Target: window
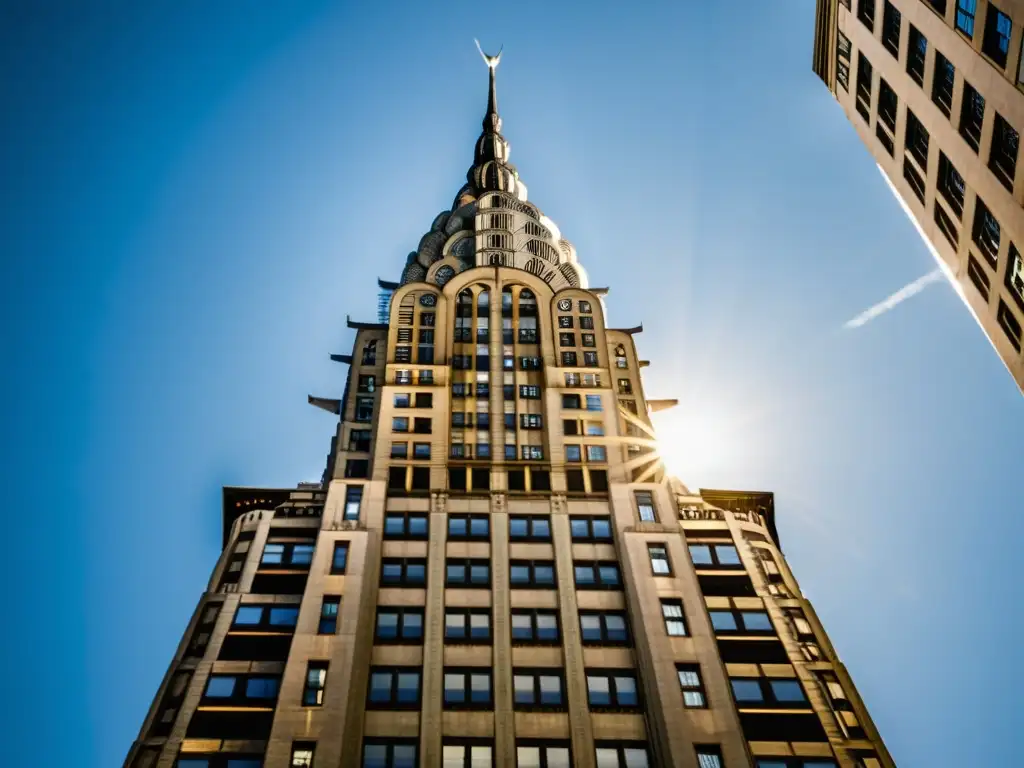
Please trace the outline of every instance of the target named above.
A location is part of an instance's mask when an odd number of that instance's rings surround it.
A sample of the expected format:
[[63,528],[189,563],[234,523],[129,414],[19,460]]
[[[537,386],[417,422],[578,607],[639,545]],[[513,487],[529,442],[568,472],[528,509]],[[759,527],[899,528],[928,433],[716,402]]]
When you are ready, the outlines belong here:
[[445,622],[444,637],[446,641],[481,643],[489,643],[491,639],[490,612],[484,609],[445,608]]
[[404,433],[409,431],[409,417],[393,417],[392,422],[392,431],[398,433]]
[[511,613],[511,637],[513,643],[524,643],[553,644],[559,642],[560,636],[558,619],[556,611],[546,610],[513,609]]
[[389,539],[411,539],[422,540],[428,538],[428,517],[426,513],[401,513],[389,512],[385,514],[383,536]]
[[987,12],[982,47],[982,52],[1002,68],[1006,66],[1012,27],[1011,18],[990,3]]
[[582,641],[584,645],[623,645],[629,643],[628,624],[624,613],[611,611],[592,611],[582,610],[579,612]]
[[420,668],[389,668],[371,667],[367,706],[371,708],[402,709],[418,708],[420,703],[421,673]]
[[426,581],[426,560],[419,558],[384,558],[382,561],[381,586],[424,586]]
[[957,218],[961,218],[964,204],[965,184],[963,179],[944,153],[940,151],[939,161],[938,191],[952,209]]
[[730,684],[734,698],[739,706],[754,704],[762,706],[791,707],[795,705],[807,705],[806,695],[798,681],[794,679],[776,678],[747,678],[731,677]]
[[878,115],[879,119],[890,131],[895,132],[898,106],[898,98],[895,92],[884,78],[880,78],[880,85],[878,107]]
[[510,563],[510,587],[515,588],[551,588],[555,586],[555,576],[554,563],[550,561],[535,561],[513,560]]
[[570,315],[562,315],[558,317],[558,327],[565,329],[570,329],[574,327],[573,322],[573,317]]
[[716,746],[704,745],[700,745],[695,748],[697,757],[697,768],[723,768],[723,763],[720,748]]
[[375,375],[359,375],[358,380],[357,391],[361,393],[371,393],[375,391]]
[[940,15],[944,17],[946,10],[946,0],[926,0],[931,7]]
[[407,393],[401,393],[399,394],[394,394],[393,399],[393,404],[395,408],[406,408],[410,407],[410,395]]
[[390,607],[378,607],[375,629],[375,638],[376,642],[417,644],[421,643],[423,638],[424,610],[419,607],[394,608]]
[[413,443],[413,458],[419,460],[426,459],[430,459],[431,453],[431,448],[429,443]]
[[621,577],[617,563],[610,561],[587,562],[579,561],[574,561],[574,573],[576,588],[581,589],[617,589],[621,587]]
[[570,332],[561,332],[559,335],[559,345],[565,347],[571,347],[576,346],[575,338],[575,334]]
[[586,673],[589,705],[593,709],[609,708],[632,709],[639,707],[639,696],[636,678],[634,674],[622,670],[610,671],[594,671],[588,670]]
[[562,409],[581,409],[581,397],[577,394],[562,394]]
[[570,745],[568,741],[554,741],[544,742],[523,740],[517,741],[516,754],[516,768],[571,768]]
[[406,459],[408,456],[408,443],[404,442],[392,442],[390,457],[393,458]]
[[357,397],[354,418],[356,422],[372,422],[374,401],[374,397]]
[[591,445],[587,445],[586,450],[587,462],[607,462],[606,450],[604,446]]
[[418,417],[414,419],[414,432],[418,434],[430,434],[432,430],[432,422],[431,418],[424,418]]
[[700,567],[705,566],[729,568],[742,568],[742,562],[735,546],[731,544],[692,544],[688,546],[691,558],[695,566]]
[[485,588],[490,586],[490,572],[489,561],[484,559],[454,559],[448,558],[446,562],[446,586],[453,587],[464,587]]
[[932,100],[948,118],[951,113],[953,92],[955,76],[955,67],[949,60],[936,50],[935,63],[935,70],[933,78]]
[[549,708],[562,708],[565,704],[563,689],[563,682],[561,674],[552,669],[532,671],[513,669],[514,706],[516,709]]
[[292,543],[285,543],[270,541],[264,547],[260,563],[261,566],[275,566],[286,567],[291,566],[308,567],[311,562],[314,548],[314,544]]
[[676,669],[683,696],[684,706],[688,708],[706,708],[706,698],[698,665],[688,664],[679,664]]
[[585,395],[586,406],[586,410],[591,411],[598,412],[603,410],[602,400],[600,395],[592,394]]
[[923,86],[927,51],[927,39],[916,27],[911,24],[909,30],[907,72],[910,76],[919,86]]
[[582,458],[581,446],[577,444],[567,444],[564,446],[565,452],[565,457],[567,462],[580,462]]
[[975,288],[986,302],[989,300],[990,290],[990,282],[988,277],[981,265],[972,254],[969,254],[967,271],[970,279]]
[[561,352],[561,365],[564,367],[573,367],[577,366],[577,356],[575,352]]
[[331,570],[331,574],[344,574],[346,568],[349,545],[349,541],[341,541],[335,543],[332,559]]
[[539,414],[520,414],[520,427],[523,429],[542,429],[542,416]]
[[656,516],[653,499],[653,494],[649,491],[636,491],[634,495],[637,505],[639,517],[640,521],[645,521],[652,522],[656,520]]
[[929,133],[913,112],[908,109],[905,130],[905,144],[907,149],[923,170],[927,171],[928,163]]
[[532,356],[524,356],[519,358],[520,366],[520,370],[540,370],[542,366],[540,357]]
[[586,330],[594,330],[594,322],[592,317],[583,316],[579,318],[580,324],[580,328]]
[[996,265],[1000,242],[1001,229],[999,224],[980,197],[976,197],[972,239],[977,244],[983,255],[994,268]]
[[400,369],[396,371],[395,379],[395,383],[401,385],[412,383],[412,372],[407,369]]
[[874,31],[875,4],[875,0],[857,0],[857,17],[869,30]]
[[978,91],[965,80],[964,85],[959,130],[960,134],[972,149],[977,152],[979,148],[984,115],[985,101]]
[[200,703],[210,705],[240,707],[265,707],[277,698],[280,682],[279,676],[257,675],[235,675],[213,674],[208,678],[207,685]]
[[1021,325],[1008,306],[1000,299],[997,314],[997,321],[1009,341],[1015,350],[1021,351],[1022,335]]
[[487,709],[493,708],[493,701],[491,679],[491,670],[482,668],[461,670],[445,668],[444,675],[444,692],[443,703],[445,709],[464,709],[468,708]]
[[335,634],[337,629],[337,623],[341,597],[336,595],[325,595],[323,599],[318,629],[318,634]]
[[595,746],[596,762],[597,768],[648,768],[650,764],[648,752],[645,744],[641,742],[629,742],[619,743],[596,741]]
[[[294,742],[292,747],[291,758],[288,768],[312,768],[315,751],[315,744],[311,742]],[[235,768],[229,762],[228,768]]]
[[540,399],[540,387],[536,385],[520,385],[519,390],[519,397],[526,399]]
[[606,516],[585,517],[579,516],[570,517],[570,528],[573,542],[612,542],[612,535],[610,517]]
[[362,768],[418,768],[418,757],[417,742],[410,740],[383,740],[376,739],[364,741]]
[[588,436],[604,436],[604,427],[602,422],[596,421],[587,421],[585,424],[585,434]]
[[312,661],[308,663],[306,677],[302,697],[302,706],[321,706],[323,702],[324,691],[328,666],[328,662]]
[[551,519],[542,515],[529,516],[517,515],[510,515],[509,520],[509,539],[517,541],[551,542]]
[[491,742],[482,742],[462,743],[462,739],[453,741],[446,739],[442,746],[442,768],[490,768],[494,765],[493,752],[493,746]]
[[773,624],[765,611],[761,610],[710,610],[709,612],[713,628],[717,634],[721,633],[728,634],[774,634]]
[[[596,347],[596,338],[594,334],[590,333],[583,333],[581,336],[581,342],[583,347]],[[593,355],[594,362],[593,365],[597,366],[597,357],[596,353],[584,353],[585,359],[588,359],[587,355]]]
[[358,451],[365,452],[370,450],[371,430],[350,430],[348,448],[351,451]]
[[656,576],[667,576],[672,574],[671,566],[667,552],[666,546],[662,544],[648,544],[648,551],[653,573]]
[[989,168],[1005,188],[1012,193],[1019,147],[1019,133],[997,112],[994,117],[993,133],[989,159]]
[[278,606],[243,604],[238,609],[233,620],[232,629],[258,629],[268,631],[279,631],[286,628],[294,628],[297,620],[298,612],[298,605],[284,605]]
[[901,24],[901,12],[895,8],[889,0],[885,0],[883,15],[882,42],[884,47],[896,58],[899,59],[899,51]]
[[543,449],[539,446],[522,446],[521,452],[523,460],[543,460]]
[[1005,283],[1011,294],[1022,310],[1024,310],[1024,260],[1015,245],[1012,243],[1010,244]]
[[415,394],[415,408],[432,408],[432,393],[427,392],[427,393],[420,392]]
[[633,392],[631,383],[629,379],[621,378],[617,380],[617,386],[619,394],[627,395],[631,395]]
[[973,38],[976,12],[977,0],[957,0],[955,20],[955,25],[958,30],[961,31],[969,37]]
[[448,538],[454,540],[489,540],[489,517],[485,515],[448,515]]

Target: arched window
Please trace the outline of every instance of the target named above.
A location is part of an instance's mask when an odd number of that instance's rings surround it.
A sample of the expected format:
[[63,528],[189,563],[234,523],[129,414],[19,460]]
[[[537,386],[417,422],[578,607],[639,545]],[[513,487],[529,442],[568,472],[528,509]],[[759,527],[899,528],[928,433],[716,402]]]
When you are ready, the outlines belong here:
[[371,340],[363,347],[362,365],[375,365],[376,361],[376,356],[377,340]]

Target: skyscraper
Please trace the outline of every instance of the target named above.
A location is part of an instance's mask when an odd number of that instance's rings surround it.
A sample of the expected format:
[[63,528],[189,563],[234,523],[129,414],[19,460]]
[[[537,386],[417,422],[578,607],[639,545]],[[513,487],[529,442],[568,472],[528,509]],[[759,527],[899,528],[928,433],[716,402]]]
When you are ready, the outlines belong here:
[[606,289],[592,288],[572,246],[528,198],[501,131],[495,86],[496,57],[485,57],[490,75],[487,107],[468,180],[411,253],[398,283],[383,282],[385,323],[348,322],[356,334],[352,354],[332,356],[349,370],[343,397],[309,399],[340,418],[321,482],[290,489],[227,487],[223,493],[224,548],[125,764],[134,768],[408,768],[415,766],[530,768],[681,766],[703,768],[879,768],[893,764],[849,677],[780,553],[771,493],[689,489],[663,472],[648,413],[674,404],[645,396],[634,339],[643,328],[608,328],[603,314]]
[[[813,69],[830,89],[944,269],[1020,387],[1024,390],[1024,256],[1024,174],[1018,173],[1019,131],[1024,129],[1024,61],[1021,30],[1024,20],[1024,1],[1015,0],[817,0]],[[843,205],[841,192],[835,201]]]

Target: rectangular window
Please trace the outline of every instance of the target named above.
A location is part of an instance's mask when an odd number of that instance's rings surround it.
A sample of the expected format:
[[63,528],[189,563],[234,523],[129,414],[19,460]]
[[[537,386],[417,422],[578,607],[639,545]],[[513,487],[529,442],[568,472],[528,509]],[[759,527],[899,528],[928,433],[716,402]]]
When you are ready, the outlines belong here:
[[393,417],[392,422],[392,432],[399,433],[405,433],[409,431],[409,417]]
[[553,561],[539,561],[511,560],[510,565],[510,587],[515,588],[555,588],[555,571]]
[[678,664],[677,673],[683,696],[684,706],[688,708],[705,708],[707,704],[698,665],[690,664]]
[[520,427],[523,429],[542,429],[542,416],[539,414],[520,414]]
[[697,758],[697,768],[724,768],[720,748],[716,746],[706,745],[700,745],[695,747]]
[[[289,768],[312,768],[315,751],[315,743],[311,742],[293,742]],[[228,768],[234,768],[229,763]]]
[[346,568],[349,545],[348,541],[335,542],[332,560],[331,571],[332,574],[344,574]]
[[424,540],[428,538],[429,528],[428,517],[427,513],[405,513],[389,512],[385,514],[383,535],[385,539],[403,539]]
[[1005,280],[1006,286],[1022,311],[1024,311],[1024,260],[1015,245],[1011,243],[1009,249],[1009,255]]
[[375,641],[381,643],[412,644],[420,644],[423,640],[424,610],[419,607],[408,607],[404,608],[390,607],[378,607],[375,628]]
[[621,589],[621,577],[618,565],[615,561],[574,561],[574,572],[575,584],[578,589]]
[[532,356],[524,356],[519,358],[520,366],[520,370],[540,370],[542,366],[541,359],[540,357]]
[[562,315],[558,317],[558,327],[564,329],[570,329],[574,327],[573,322],[573,317],[570,315]]
[[451,739],[445,738],[442,745],[442,768],[490,768],[494,767],[493,742],[476,740]]
[[634,495],[638,509],[639,519],[646,522],[652,522],[656,521],[656,514],[653,499],[653,494],[649,491],[636,491]]
[[903,163],[903,175],[914,193],[921,203],[925,203],[925,182],[919,171],[913,165],[909,159],[905,157]]
[[774,678],[752,678],[730,677],[730,685],[735,700],[740,707],[754,705],[761,707],[771,707],[790,708],[796,706],[807,706],[808,702],[802,687],[796,679]]
[[587,462],[607,462],[606,450],[604,446],[587,445],[586,450]]
[[577,394],[562,394],[562,409],[581,409],[581,397]]
[[602,422],[596,421],[585,421],[585,434],[588,436],[604,436],[604,427]]
[[576,346],[575,338],[575,334],[570,332],[559,333],[559,346],[568,347],[572,347]]
[[948,204],[959,220],[962,216],[965,192],[965,183],[962,177],[943,152],[939,153],[939,171],[937,183],[938,192]]
[[487,559],[458,559],[448,558],[446,562],[446,587],[490,588],[490,565]]
[[416,768],[418,764],[418,750],[416,741],[405,739],[391,739],[385,740],[375,739],[364,741],[362,768]]
[[1012,194],[1013,190],[1019,145],[1019,133],[997,112],[994,116],[993,133],[988,164],[990,169],[1004,187]]
[[623,612],[607,611],[595,611],[581,610],[579,613],[581,633],[581,638],[584,645],[627,645],[630,640],[626,616]]
[[395,379],[395,383],[401,385],[412,384],[412,374],[411,370],[405,369],[400,369],[396,371]]
[[350,430],[349,437],[348,450],[353,451],[367,452],[370,450],[371,434],[371,430]]
[[367,708],[396,709],[418,709],[420,704],[421,688],[421,668],[405,667],[389,668],[371,667],[367,704]]
[[875,8],[875,0],[857,0],[857,17],[867,28],[873,32],[874,28]]
[[577,366],[577,356],[575,352],[561,352],[561,365],[564,367],[573,367]]
[[322,706],[328,666],[328,662],[316,661],[309,661],[302,697],[302,706]]
[[270,540],[264,547],[260,563],[261,567],[266,566],[276,567],[277,569],[296,568],[304,570],[310,565],[315,545],[289,542],[285,543]]
[[465,643],[491,643],[490,611],[482,609],[446,608],[444,636],[446,642]]
[[464,514],[454,515],[448,517],[448,538],[454,540],[489,540],[489,515],[470,515]]
[[430,434],[432,430],[432,419],[418,417],[414,419],[414,432],[417,434]]
[[364,393],[371,393],[375,391],[375,375],[360,375],[358,378],[357,392]]
[[513,669],[513,680],[514,704],[515,709],[559,709],[564,708],[565,704],[563,680],[561,673],[552,669],[531,671],[519,669]]
[[586,675],[588,695],[588,703],[591,709],[637,709],[640,704],[637,682],[635,674],[622,670],[609,671],[586,670]]
[[955,23],[957,29],[969,37],[973,37],[974,31],[976,12],[977,0],[957,0]]
[[716,634],[774,634],[774,628],[767,613],[762,610],[723,610],[709,610],[712,626]]
[[356,422],[371,422],[373,417],[374,397],[357,397],[354,418]]
[[977,90],[969,83],[965,81],[963,91],[959,130],[960,134],[972,149],[977,152],[979,148],[985,108],[985,100]]
[[936,199],[934,206],[934,219],[940,230],[955,251],[958,247],[958,242],[959,234],[956,225]]
[[539,446],[522,446],[521,452],[523,460],[543,460],[543,449]]
[[900,33],[901,29],[901,12],[895,8],[889,0],[885,0],[883,14],[882,42],[884,47],[898,60],[899,56]]
[[655,576],[667,576],[672,574],[671,566],[667,552],[666,546],[662,544],[648,544],[648,550],[652,571]]
[[570,743],[565,741],[516,740],[516,768],[572,768]]
[[898,98],[895,92],[884,78],[880,78],[880,85],[878,107],[878,118],[891,132],[895,133],[898,107]]
[[565,452],[565,457],[567,462],[580,462],[582,458],[581,446],[577,444],[567,444],[564,446]]
[[1008,306],[1000,299],[997,314],[997,321],[1009,341],[1015,350],[1020,352],[1022,343],[1022,330],[1021,325]]
[[909,75],[918,85],[923,87],[927,50],[927,39],[916,27],[911,24],[909,30],[908,55],[906,68]]
[[1000,224],[991,213],[980,197],[976,197],[972,236],[973,241],[979,248],[982,254],[992,267],[996,266],[1000,243],[1001,231]]
[[731,544],[689,544],[688,548],[694,565],[699,568],[710,567],[733,568],[742,568],[742,562],[735,546]]
[[548,610],[512,609],[511,614],[511,639],[514,644],[557,644],[560,640],[558,616],[556,611]]
[[359,520],[360,514],[361,501],[363,493],[363,485],[350,485],[346,487],[345,505],[343,515],[343,519],[348,520]]
[[651,764],[649,755],[646,746],[643,742],[616,742],[596,741],[595,746],[596,765],[600,768],[648,768]]
[[426,560],[421,558],[383,558],[380,583],[382,587],[399,586],[421,587],[425,585],[426,579]]
[[586,410],[596,412],[603,411],[602,399],[600,395],[594,394],[589,394],[585,396]]
[[514,516],[509,516],[509,536],[512,541],[551,541],[550,519],[545,516]]
[[408,456],[408,443],[404,442],[391,442],[391,448],[390,457],[394,459],[406,459]]
[[520,398],[529,399],[540,399],[540,387],[536,385],[520,385],[519,390],[519,394]]
[[410,394],[406,393],[396,393],[393,397],[393,404],[395,408],[406,408],[410,407]]
[[286,629],[294,629],[298,614],[298,605],[284,605],[278,606],[243,604],[238,609],[233,620],[232,629],[261,630],[273,632],[279,632]]
[[610,517],[606,516],[583,517],[574,515],[570,520],[570,528],[573,542],[611,542],[612,536]]
[[431,453],[431,448],[429,443],[413,443],[413,458],[419,460],[430,459]]
[[915,160],[926,173],[927,173],[929,144],[930,137],[928,132],[913,112],[908,109],[905,130],[905,146]]
[[955,76],[955,67],[949,60],[936,50],[935,63],[935,71],[933,77],[932,100],[947,117],[951,115],[953,91]]
[[968,259],[968,276],[974,286],[983,299],[988,302],[990,294],[990,281],[982,266],[973,256],[969,254]]
[[337,629],[337,624],[341,597],[336,595],[325,595],[323,599],[318,629],[318,634],[335,634]]
[[683,608],[682,601],[678,599],[661,599],[662,614],[665,622],[666,633],[670,636],[678,636],[682,637],[688,635]]
[[1005,69],[1007,61],[1010,40],[1012,32],[1012,23],[1010,17],[1001,11],[990,2],[988,6],[982,48],[982,52],[995,62],[998,66]]
[[444,684],[443,705],[445,709],[493,709],[491,670],[482,668],[460,670],[445,667],[443,680]]

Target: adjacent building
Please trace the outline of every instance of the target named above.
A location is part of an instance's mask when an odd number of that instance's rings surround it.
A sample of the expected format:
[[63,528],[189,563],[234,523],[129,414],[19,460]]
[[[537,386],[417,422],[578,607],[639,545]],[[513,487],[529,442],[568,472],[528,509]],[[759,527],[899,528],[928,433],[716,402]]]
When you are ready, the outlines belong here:
[[1022,54],[1023,0],[817,0],[813,68],[830,89],[934,252],[1019,386],[1024,387],[1024,175],[1018,168],[1020,130],[1024,130],[1024,58]]
[[349,371],[342,398],[309,398],[339,419],[322,481],[290,489],[229,487],[223,490],[224,549],[124,765],[133,768],[569,768],[855,768],[894,766],[851,680],[781,554],[772,493],[689,489],[663,472],[648,414],[673,402],[647,398],[634,340],[643,328],[606,325],[604,288],[591,287],[574,248],[528,197],[500,130],[494,79],[497,60],[489,57],[489,101],[467,182],[431,225],[395,282],[381,282],[383,323],[348,322],[356,337],[351,353],[332,356]]

